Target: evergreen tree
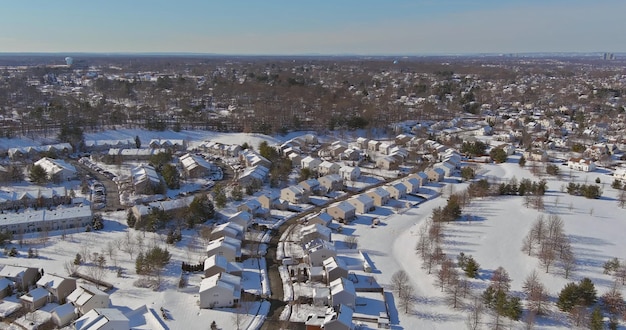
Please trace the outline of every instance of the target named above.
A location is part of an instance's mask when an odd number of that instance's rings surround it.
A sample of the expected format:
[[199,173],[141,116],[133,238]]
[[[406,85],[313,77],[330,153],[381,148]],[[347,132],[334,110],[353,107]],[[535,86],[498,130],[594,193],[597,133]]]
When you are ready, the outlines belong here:
[[478,264],[472,256],[468,256],[464,267],[462,268],[468,278],[477,278],[480,265]]
[[129,209],[127,212],[127,224],[129,228],[134,228],[137,220],[133,212],[132,213],[132,209]]
[[592,330],[602,330],[604,327],[604,322],[603,320],[604,316],[600,308],[599,307],[595,307],[591,315],[589,322],[589,329]]
[[166,184],[169,189],[179,189],[180,187],[180,174],[178,170],[174,165],[170,164],[166,164],[162,166],[161,174]]
[[241,201],[243,198],[243,192],[241,186],[237,184],[237,185],[234,186],[231,191],[231,197],[236,201]]
[[48,177],[47,173],[43,167],[39,165],[33,165],[30,170],[29,175],[29,177],[30,181],[36,184],[44,184],[48,181]]
[[145,274],[146,268],[145,263],[144,265],[145,259],[143,252],[140,251],[136,258],[135,265],[136,273],[140,275],[141,275]]

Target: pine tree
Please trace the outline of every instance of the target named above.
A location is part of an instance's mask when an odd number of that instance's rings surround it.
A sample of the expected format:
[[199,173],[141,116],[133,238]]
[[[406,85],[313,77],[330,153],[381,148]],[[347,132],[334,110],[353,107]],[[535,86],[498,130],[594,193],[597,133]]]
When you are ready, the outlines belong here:
[[603,320],[604,316],[600,308],[596,307],[597,308],[594,308],[589,321],[589,329],[592,330],[601,330],[604,328],[604,324]]
[[463,269],[467,277],[472,278],[477,278],[480,265],[478,264],[472,256],[468,256],[465,263],[465,267]]
[[77,253],[73,262],[74,265],[81,265],[82,263],[82,256],[78,253]]
[[136,258],[135,265],[136,273],[141,275],[145,273],[144,256],[143,252],[140,251]]

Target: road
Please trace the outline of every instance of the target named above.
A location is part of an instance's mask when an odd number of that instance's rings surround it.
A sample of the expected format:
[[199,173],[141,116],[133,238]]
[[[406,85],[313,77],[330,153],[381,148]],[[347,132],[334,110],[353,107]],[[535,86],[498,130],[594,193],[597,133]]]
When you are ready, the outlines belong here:
[[106,206],[98,211],[104,212],[111,211],[116,211],[122,209],[127,209],[120,202],[118,189],[117,184],[107,177],[74,160],[70,160],[70,163],[75,166],[79,174],[79,177],[82,177],[87,174],[94,178],[100,182],[105,186],[106,192]]

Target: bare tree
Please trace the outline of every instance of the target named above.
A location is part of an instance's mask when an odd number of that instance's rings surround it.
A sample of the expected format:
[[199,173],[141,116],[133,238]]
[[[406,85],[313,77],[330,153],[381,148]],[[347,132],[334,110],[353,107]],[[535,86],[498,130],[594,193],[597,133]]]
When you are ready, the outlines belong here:
[[560,258],[561,264],[561,266],[564,272],[564,276],[567,280],[568,279],[571,272],[575,269],[576,265],[576,260],[573,253],[569,247],[567,250],[563,252]]
[[589,313],[586,307],[579,304],[573,306],[571,310],[569,311],[569,315],[571,319],[573,324],[577,327],[578,327],[584,324],[587,324],[587,320],[589,316]]
[[521,250],[529,256],[532,256],[534,246],[535,242],[535,234],[534,236],[532,232],[529,232],[524,238],[522,242],[522,246]]
[[622,264],[613,272],[613,276],[616,282],[618,282],[625,286],[626,282],[626,264]]
[[482,318],[484,311],[484,306],[481,301],[480,297],[474,297],[470,306],[470,312],[467,317],[466,321],[466,325],[469,330],[476,330],[480,329]]
[[463,295],[464,287],[465,283],[460,280],[459,275],[456,269],[452,268],[448,276],[447,281],[446,295],[445,299],[448,305],[455,309],[461,306],[461,298]]
[[551,265],[552,265],[556,258],[556,256],[554,250],[549,242],[544,241],[542,245],[541,243],[540,250],[538,256],[541,263],[545,268],[546,273],[548,273]]
[[601,300],[602,304],[610,315],[610,319],[616,319],[623,315],[626,311],[626,305],[620,290],[618,289],[618,285],[616,282],[606,293],[602,295]]
[[418,241],[415,248],[416,252],[419,253],[422,260],[425,261],[429,252],[431,249],[431,244],[432,242],[428,234],[429,228],[425,225],[420,228],[420,229],[418,233]]
[[439,285],[442,292],[443,292],[446,286],[449,282],[449,280],[454,270],[454,265],[453,261],[448,258],[445,258],[441,265],[440,269],[437,273],[437,282]]
[[409,284],[407,284],[404,288],[401,294],[399,294],[399,307],[403,310],[405,314],[407,314],[411,312],[414,306],[415,302],[415,290],[413,286]]
[[496,291],[501,291],[507,293],[510,289],[511,278],[506,270],[502,267],[498,267],[493,273],[490,280],[491,282],[490,286]]
[[404,270],[398,270],[392,275],[391,282],[393,290],[397,292],[399,297],[400,296],[401,296],[404,289],[409,285],[409,278],[407,274]]
[[355,236],[351,235],[344,237],[344,242],[349,249],[354,249],[357,247],[358,243],[358,238]]
[[528,307],[530,311],[533,311],[538,314],[543,314],[545,310],[548,300],[548,296],[544,285],[540,282],[538,274],[534,269],[526,278],[524,282],[522,287],[528,301]]
[[119,244],[120,250],[128,254],[130,259],[132,260],[134,252],[135,252],[135,242],[131,237],[127,235],[127,237],[126,237],[120,241],[119,240]]
[[69,276],[71,276],[75,275],[78,271],[80,267],[80,265],[76,264],[72,261],[68,261],[64,263],[64,267]]

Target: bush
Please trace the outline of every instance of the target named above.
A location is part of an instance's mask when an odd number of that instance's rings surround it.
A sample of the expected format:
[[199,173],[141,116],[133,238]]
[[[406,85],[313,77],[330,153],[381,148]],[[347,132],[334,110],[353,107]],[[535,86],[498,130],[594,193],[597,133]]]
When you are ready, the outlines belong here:
[[557,176],[558,176],[560,172],[558,166],[553,164],[547,164],[546,167],[546,173],[550,175]]
[[502,163],[506,162],[507,158],[507,155],[505,151],[501,148],[493,148],[490,152],[490,157],[497,163]]
[[473,168],[469,167],[463,167],[461,170],[461,176],[463,180],[469,180],[474,179],[475,175],[475,172]]

